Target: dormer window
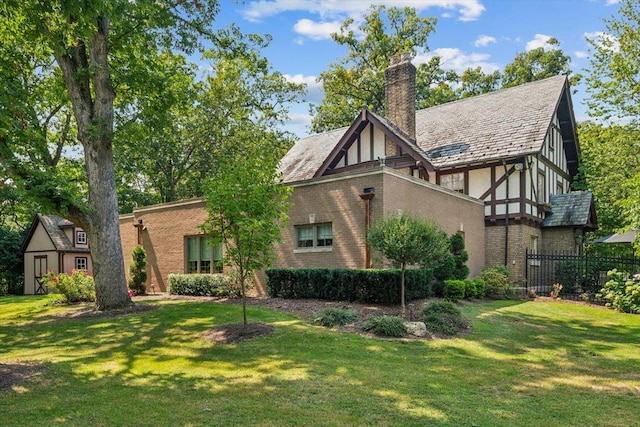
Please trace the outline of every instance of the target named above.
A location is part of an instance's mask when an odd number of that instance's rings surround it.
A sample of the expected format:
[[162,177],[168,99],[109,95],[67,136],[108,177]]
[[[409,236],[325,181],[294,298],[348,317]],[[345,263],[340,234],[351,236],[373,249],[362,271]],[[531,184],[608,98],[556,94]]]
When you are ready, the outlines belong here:
[[86,245],[87,243],[87,236],[85,232],[83,231],[77,231],[76,234],[76,244],[79,245]]

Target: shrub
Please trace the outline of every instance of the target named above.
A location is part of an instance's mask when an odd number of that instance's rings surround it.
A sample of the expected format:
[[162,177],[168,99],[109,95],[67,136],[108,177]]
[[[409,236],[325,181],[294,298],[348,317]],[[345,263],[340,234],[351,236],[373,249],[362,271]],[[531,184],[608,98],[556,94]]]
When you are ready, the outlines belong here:
[[62,298],[61,303],[95,302],[95,286],[93,277],[82,270],[73,270],[71,274],[61,273],[56,275],[51,271],[44,276],[44,280],[47,287],[51,289],[56,293],[61,294]]
[[449,301],[456,302],[465,297],[465,280],[446,280],[444,283],[443,294],[443,298]]
[[169,274],[168,278],[169,284],[169,293],[176,295],[201,296],[228,296],[232,287],[232,282],[230,278],[222,274]]
[[132,255],[132,262],[129,267],[130,277],[128,285],[135,295],[142,295],[146,294],[146,282],[147,278],[146,265],[146,252],[141,245],[136,245],[133,250]]
[[[267,289],[268,293],[271,297],[292,298],[315,298],[336,301],[361,302],[390,305],[400,303],[400,270],[395,269],[269,269],[266,272],[268,278]],[[432,297],[431,288],[432,272],[428,269],[407,269],[405,273],[405,298],[409,300]]]
[[382,315],[384,316],[373,318],[363,325],[363,330],[370,331],[377,335],[393,337],[403,337],[407,332],[404,318],[397,316],[390,316]]
[[622,312],[629,313],[640,314],[640,274],[627,279],[625,273],[617,271],[617,269],[613,269],[607,273],[610,279],[596,296],[606,299],[605,305]]
[[479,276],[479,278],[483,280],[485,284],[485,292],[486,296],[496,299],[503,299],[507,297],[511,290],[509,283],[509,269],[505,266],[497,265],[492,267],[485,267]]
[[314,322],[323,326],[328,327],[332,327],[345,325],[354,322],[357,318],[357,314],[350,310],[345,308],[330,307],[324,309],[314,320]]
[[578,261],[571,260],[555,261],[554,268],[555,283],[562,285],[560,292],[561,295],[566,294],[570,294],[579,292],[584,277],[583,268],[583,263]]
[[470,328],[470,323],[462,314],[459,308],[449,301],[433,301],[425,306],[422,313],[424,322],[428,330],[438,335],[451,336],[455,335],[461,331]]
[[453,256],[455,264],[455,268],[452,275],[452,279],[462,280],[466,279],[469,274],[469,268],[465,265],[468,260],[468,254],[465,248],[465,243],[464,238],[461,234],[457,233],[450,236],[451,253]]
[[478,298],[483,298],[485,295],[486,289],[484,280],[478,277],[476,278],[475,278],[471,281],[473,285],[474,290],[474,294],[473,297]]

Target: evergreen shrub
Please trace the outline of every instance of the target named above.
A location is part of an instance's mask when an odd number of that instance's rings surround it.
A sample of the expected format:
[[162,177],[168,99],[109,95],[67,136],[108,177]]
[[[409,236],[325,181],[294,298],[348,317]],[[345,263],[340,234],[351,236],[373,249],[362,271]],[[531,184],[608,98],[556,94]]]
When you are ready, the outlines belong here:
[[448,336],[452,336],[470,327],[470,323],[463,315],[459,308],[450,301],[433,301],[424,307],[422,314],[427,330],[439,335]]
[[329,307],[322,310],[318,316],[314,320],[314,322],[323,326],[328,327],[332,327],[345,325],[353,322],[358,318],[357,314],[350,310],[345,308],[335,307]]
[[397,316],[388,316],[385,315],[373,318],[365,323],[363,326],[364,330],[372,332],[377,335],[392,337],[402,337],[406,335],[407,331],[405,324],[405,320],[401,317]]
[[198,296],[211,296],[216,297],[229,296],[232,288],[232,281],[228,276],[221,274],[169,274],[168,278],[169,284],[169,294],[177,295]]
[[448,301],[457,302],[465,297],[465,280],[446,280],[444,283],[443,294],[443,298]]
[[[267,289],[269,296],[291,299],[313,298],[336,301],[361,302],[387,305],[400,304],[400,287],[401,273],[398,269],[283,269],[276,268],[266,270],[268,280]],[[431,297],[431,290],[432,272],[427,269],[407,269],[405,273],[405,296],[407,301]]]

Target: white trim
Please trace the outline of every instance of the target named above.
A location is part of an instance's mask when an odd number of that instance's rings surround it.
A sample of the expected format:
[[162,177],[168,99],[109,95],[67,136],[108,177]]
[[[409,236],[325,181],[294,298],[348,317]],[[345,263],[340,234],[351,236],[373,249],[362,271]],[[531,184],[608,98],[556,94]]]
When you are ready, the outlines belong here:
[[294,254],[307,253],[328,252],[332,252],[333,250],[333,246],[328,246],[330,247],[318,247],[298,248],[294,249],[293,252]]

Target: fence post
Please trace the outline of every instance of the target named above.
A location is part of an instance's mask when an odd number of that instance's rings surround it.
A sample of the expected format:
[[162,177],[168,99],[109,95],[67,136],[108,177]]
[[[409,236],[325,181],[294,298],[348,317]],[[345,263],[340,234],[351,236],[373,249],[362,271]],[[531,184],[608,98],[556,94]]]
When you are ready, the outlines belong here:
[[529,270],[529,253],[528,248],[526,248],[525,253],[525,289],[527,293],[528,294]]

